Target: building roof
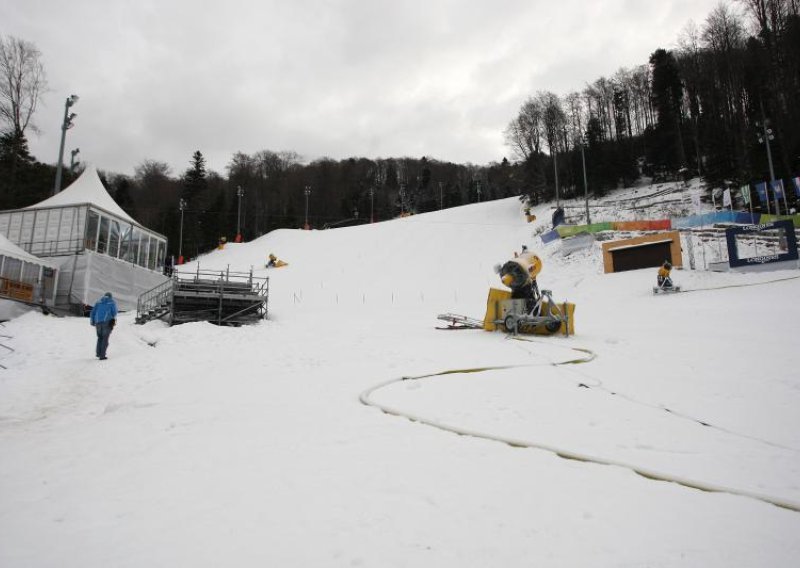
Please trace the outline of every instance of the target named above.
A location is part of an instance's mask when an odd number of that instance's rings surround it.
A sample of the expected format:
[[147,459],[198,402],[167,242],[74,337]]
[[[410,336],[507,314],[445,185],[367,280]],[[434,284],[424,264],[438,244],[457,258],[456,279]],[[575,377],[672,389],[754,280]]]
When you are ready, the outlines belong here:
[[74,182],[57,194],[36,204],[29,206],[24,209],[34,209],[83,204],[88,203],[104,210],[124,220],[140,225],[137,221],[132,218],[117,204],[104,187],[95,167],[90,164]]

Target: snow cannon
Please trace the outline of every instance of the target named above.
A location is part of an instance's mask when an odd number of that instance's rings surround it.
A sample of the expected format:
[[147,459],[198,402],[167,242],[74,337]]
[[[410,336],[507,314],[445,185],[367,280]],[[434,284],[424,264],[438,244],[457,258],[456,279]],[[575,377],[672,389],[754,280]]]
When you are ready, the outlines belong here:
[[512,293],[521,293],[526,288],[530,288],[535,282],[536,277],[542,269],[542,260],[535,254],[526,252],[508,261],[501,266],[498,271],[501,280],[503,284],[512,290]]
[[502,283],[510,290],[490,288],[483,328],[489,332],[500,328],[512,334],[527,333],[550,335],[560,331],[566,335],[574,334],[574,325],[573,316],[575,305],[567,302],[557,303],[553,300],[551,290],[539,290],[536,279],[542,268],[542,261],[538,256],[525,250],[499,266],[494,267]]

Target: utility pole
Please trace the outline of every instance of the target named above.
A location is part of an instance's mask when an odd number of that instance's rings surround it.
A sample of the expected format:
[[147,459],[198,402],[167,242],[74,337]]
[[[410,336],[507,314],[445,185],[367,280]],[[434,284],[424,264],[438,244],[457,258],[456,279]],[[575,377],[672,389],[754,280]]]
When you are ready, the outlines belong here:
[[240,227],[241,209],[241,200],[244,194],[243,188],[238,184],[237,189],[238,206],[237,219],[237,226],[235,242],[242,242]]
[[374,199],[375,187],[371,186],[369,191],[370,197],[370,223],[374,223]]
[[179,252],[178,256],[180,261],[182,262],[182,251],[183,233],[184,213],[187,203],[185,199],[181,198],[179,201],[180,218],[179,245]]
[[310,227],[308,220],[308,209],[309,197],[311,193],[311,185],[306,185],[304,189],[305,201],[305,218],[304,229],[309,231]]
[[[758,134],[758,141],[764,144],[766,148],[770,175],[770,182],[768,185],[767,192],[773,188],[775,177],[771,152],[770,141],[775,139],[772,129],[768,127],[769,121],[764,112],[763,101],[761,101],[760,106],[762,116],[762,120],[759,125],[763,131]],[[773,189],[773,193],[775,201],[775,207],[776,215],[780,215],[780,208],[778,198]],[[767,193],[767,200],[769,200],[769,194]]]
[[588,196],[588,184],[587,179],[585,159],[584,148],[584,139],[581,137],[580,142],[581,153],[583,172],[583,177],[585,192],[585,197],[586,223],[587,225],[591,224]]
[[558,178],[557,157],[557,152],[553,147],[552,154],[554,166],[555,191],[556,199],[557,203],[557,207],[560,207],[559,184]]
[[59,153],[57,165],[56,176],[53,193],[55,196],[61,189],[61,184],[63,163],[63,158],[65,142],[66,131],[74,126],[73,120],[78,116],[74,113],[69,113],[69,108],[73,106],[78,101],[79,97],[73,94],[66,99],[63,119],[61,127],[62,131],[61,136]]

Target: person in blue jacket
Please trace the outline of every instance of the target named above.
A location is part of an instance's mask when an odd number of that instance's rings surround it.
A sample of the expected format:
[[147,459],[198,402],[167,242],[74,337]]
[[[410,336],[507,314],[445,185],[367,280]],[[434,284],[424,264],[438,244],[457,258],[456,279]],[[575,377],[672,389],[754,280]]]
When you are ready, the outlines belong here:
[[106,292],[95,304],[90,313],[90,324],[95,327],[97,335],[96,356],[101,360],[107,360],[106,353],[111,332],[115,326],[117,314],[117,306],[110,292]]

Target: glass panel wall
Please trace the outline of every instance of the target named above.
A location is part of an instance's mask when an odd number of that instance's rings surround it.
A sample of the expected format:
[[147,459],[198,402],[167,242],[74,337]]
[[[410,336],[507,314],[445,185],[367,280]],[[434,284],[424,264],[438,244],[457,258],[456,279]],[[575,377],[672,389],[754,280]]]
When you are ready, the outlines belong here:
[[99,222],[99,215],[95,212],[90,210],[87,217],[85,239],[85,248],[93,251],[97,249],[97,235],[100,223]]
[[128,259],[132,264],[137,264],[139,255],[140,247],[141,231],[137,228],[133,227],[132,229],[131,246]]
[[151,270],[156,270],[157,259],[158,241],[155,237],[151,236],[150,239],[148,258],[148,262],[147,267]]
[[22,268],[22,274],[19,281],[31,284],[35,284],[38,282],[40,270],[40,266],[37,264],[28,262],[24,262]]
[[5,257],[0,275],[3,277],[14,280],[19,280],[21,275],[22,260],[10,257]]
[[147,266],[147,255],[149,247],[149,234],[142,232],[141,235],[141,239],[139,249],[139,256],[137,264],[140,266],[145,267]]
[[8,237],[9,240],[14,243],[20,243],[20,232],[22,221],[22,213],[16,212],[11,214],[11,217],[9,222]]
[[120,225],[118,221],[111,219],[110,224],[108,250],[108,255],[116,258],[118,257],[120,237]]
[[20,237],[19,238],[19,247],[30,253],[31,247],[32,235],[36,211],[29,211],[24,213],[23,212],[23,217]]
[[163,272],[165,262],[166,254],[166,242],[159,239],[158,244],[158,249],[157,264],[156,269]]
[[120,239],[120,243],[119,258],[126,261],[130,262],[131,258],[131,245],[132,227],[129,225],[123,225],[121,230]]
[[[33,254],[40,255],[47,252],[46,241],[48,222],[50,216],[51,210],[44,210],[42,211],[36,211],[34,221],[30,252]],[[61,212],[57,208],[55,211]]]
[[105,254],[109,253],[108,252],[108,246],[109,228],[110,222],[109,218],[105,216],[101,216],[100,227],[98,241],[97,252]]

